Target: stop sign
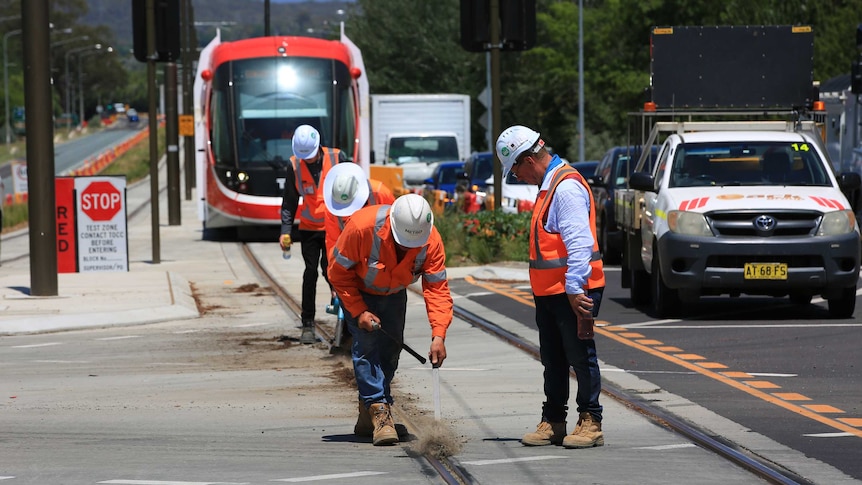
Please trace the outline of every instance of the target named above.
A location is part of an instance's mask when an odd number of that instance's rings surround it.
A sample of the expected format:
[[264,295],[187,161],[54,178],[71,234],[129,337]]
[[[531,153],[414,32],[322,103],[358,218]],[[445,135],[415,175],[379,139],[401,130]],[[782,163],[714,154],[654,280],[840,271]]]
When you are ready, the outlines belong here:
[[94,221],[108,221],[113,219],[122,208],[122,195],[118,189],[111,183],[107,181],[95,181],[85,188],[81,194],[81,211]]

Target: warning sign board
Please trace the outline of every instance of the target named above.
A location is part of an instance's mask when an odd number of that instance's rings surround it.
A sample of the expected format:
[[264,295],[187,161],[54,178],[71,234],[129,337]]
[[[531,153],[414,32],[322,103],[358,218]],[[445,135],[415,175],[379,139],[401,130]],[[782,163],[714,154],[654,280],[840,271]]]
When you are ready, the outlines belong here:
[[126,181],[124,176],[114,177],[103,176],[99,177],[75,177],[78,272],[128,271],[128,247],[126,201],[125,195]]
[[194,136],[194,115],[179,115],[179,136]]

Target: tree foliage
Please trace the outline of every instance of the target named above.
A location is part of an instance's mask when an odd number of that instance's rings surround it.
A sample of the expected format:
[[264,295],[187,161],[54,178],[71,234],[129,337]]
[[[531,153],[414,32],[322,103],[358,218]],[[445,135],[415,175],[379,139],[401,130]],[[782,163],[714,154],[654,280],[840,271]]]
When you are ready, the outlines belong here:
[[[578,92],[578,2],[571,0],[537,0],[537,46],[525,52],[501,52],[501,115],[503,127],[513,124],[525,124],[538,129],[557,151],[575,160],[579,136],[584,136],[587,158],[597,158],[611,145],[628,143],[627,113],[640,109],[649,80],[649,37],[652,26],[713,25],[812,25],[815,35],[814,79],[823,81],[847,72],[856,55],[855,30],[862,17],[862,3],[843,0],[664,0],[583,0],[584,104],[585,133],[578,134],[579,97]],[[459,45],[460,25],[459,1],[418,2],[407,0],[358,0],[348,20],[348,34],[363,51],[372,93],[460,92],[475,96],[485,88],[485,55],[465,52]],[[483,130],[474,123],[474,146],[482,147]],[[485,110],[474,102],[474,120]]]

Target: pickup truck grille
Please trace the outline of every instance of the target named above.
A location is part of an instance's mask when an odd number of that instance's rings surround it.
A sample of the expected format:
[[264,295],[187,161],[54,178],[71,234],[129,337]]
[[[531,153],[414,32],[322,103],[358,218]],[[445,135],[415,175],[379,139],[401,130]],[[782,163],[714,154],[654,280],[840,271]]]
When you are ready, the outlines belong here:
[[705,214],[708,222],[717,236],[734,237],[784,237],[814,235],[820,223],[822,214],[816,211],[736,211],[730,212],[716,211]]

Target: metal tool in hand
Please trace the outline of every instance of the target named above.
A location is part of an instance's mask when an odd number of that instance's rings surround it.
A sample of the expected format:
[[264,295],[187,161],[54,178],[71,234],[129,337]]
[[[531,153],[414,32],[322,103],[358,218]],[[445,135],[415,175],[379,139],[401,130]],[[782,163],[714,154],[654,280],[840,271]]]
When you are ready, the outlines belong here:
[[404,342],[397,339],[387,332],[380,326],[379,322],[372,320],[372,331],[381,331],[385,335],[397,343],[405,350],[418,360],[421,364],[425,364],[427,361],[427,359],[418,353]]

